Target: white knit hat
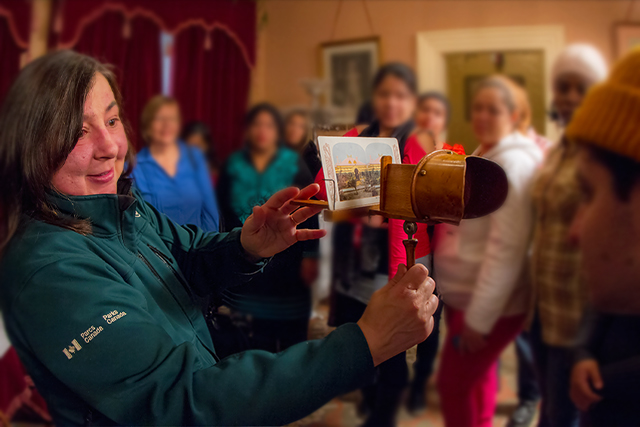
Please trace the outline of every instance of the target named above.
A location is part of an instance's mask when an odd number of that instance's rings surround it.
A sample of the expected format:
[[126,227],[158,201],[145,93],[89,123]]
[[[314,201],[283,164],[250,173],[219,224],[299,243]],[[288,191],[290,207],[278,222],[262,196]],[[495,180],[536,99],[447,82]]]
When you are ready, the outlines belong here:
[[601,82],[607,77],[608,69],[606,62],[600,52],[595,48],[588,44],[577,43],[567,46],[560,54],[556,60],[552,70],[552,81],[556,81],[559,76],[566,73],[574,73],[579,75],[585,79],[589,85]]

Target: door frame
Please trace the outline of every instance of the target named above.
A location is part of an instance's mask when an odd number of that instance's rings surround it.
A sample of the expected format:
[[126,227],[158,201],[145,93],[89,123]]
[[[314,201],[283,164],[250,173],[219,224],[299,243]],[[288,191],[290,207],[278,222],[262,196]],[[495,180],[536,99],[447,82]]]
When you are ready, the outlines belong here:
[[[549,107],[552,97],[550,81],[553,62],[565,45],[564,27],[560,25],[541,25],[533,26],[491,27],[430,31],[419,32],[416,39],[418,80],[420,91],[436,90],[447,94],[446,62],[444,56],[449,53],[457,53],[481,51],[512,50],[542,50],[544,55],[545,91],[545,106]],[[556,125],[547,116],[546,123],[546,137],[555,142],[559,139],[559,131]]]

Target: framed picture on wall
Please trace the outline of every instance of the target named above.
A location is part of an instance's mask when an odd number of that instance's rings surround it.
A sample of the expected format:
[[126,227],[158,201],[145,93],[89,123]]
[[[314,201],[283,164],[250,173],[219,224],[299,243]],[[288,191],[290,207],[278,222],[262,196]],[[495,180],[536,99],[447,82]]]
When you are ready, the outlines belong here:
[[379,37],[356,39],[323,43],[320,47],[319,60],[321,77],[328,82],[326,100],[327,108],[332,112],[332,123],[337,124],[354,124],[357,112],[360,106],[371,97],[371,81],[381,61]]
[[620,58],[632,49],[640,46],[640,24],[630,24],[626,23],[624,24],[616,24],[614,27],[614,39],[615,51],[618,58]]

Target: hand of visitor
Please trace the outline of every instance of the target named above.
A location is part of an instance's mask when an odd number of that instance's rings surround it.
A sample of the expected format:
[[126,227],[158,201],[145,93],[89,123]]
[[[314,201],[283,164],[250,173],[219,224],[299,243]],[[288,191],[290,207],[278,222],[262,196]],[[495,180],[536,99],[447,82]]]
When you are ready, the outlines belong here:
[[486,340],[483,334],[475,330],[467,325],[466,324],[460,337],[458,348],[460,352],[470,354],[475,353],[480,350],[486,346]]
[[326,230],[304,229],[297,229],[297,225],[321,211],[322,207],[299,207],[290,203],[294,199],[308,199],[316,194],[319,190],[319,185],[312,184],[301,190],[294,187],[287,188],[276,193],[262,206],[255,206],[252,213],[245,222],[241,234],[241,243],[244,249],[249,256],[257,259],[270,257],[284,250],[299,241],[321,238],[326,234]]
[[375,366],[425,340],[432,331],[434,323],[433,316],[438,304],[438,298],[433,294],[435,283],[432,278],[428,277],[428,271],[423,265],[417,264],[408,271],[404,265],[400,265],[396,276],[386,285],[374,293],[364,313],[358,323],[367,341]]
[[570,388],[570,396],[575,405],[582,411],[587,411],[592,404],[596,403],[603,398],[593,390],[599,390],[603,388],[603,383],[597,361],[594,359],[585,359],[574,365],[571,375]]

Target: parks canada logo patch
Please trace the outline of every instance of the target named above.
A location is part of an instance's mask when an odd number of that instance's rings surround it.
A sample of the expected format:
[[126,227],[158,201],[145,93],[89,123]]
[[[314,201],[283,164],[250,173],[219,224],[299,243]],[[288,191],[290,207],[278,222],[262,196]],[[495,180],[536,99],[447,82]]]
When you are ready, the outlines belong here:
[[[79,335],[86,345],[87,344],[97,337],[102,331],[103,333],[105,327],[112,324],[119,320],[127,315],[127,313],[123,311],[113,310],[108,313],[103,315],[101,320],[107,324],[104,326],[101,325],[97,326],[92,325]],[[77,353],[83,348],[77,339],[73,339],[70,344],[62,350],[63,354],[70,360]]]

